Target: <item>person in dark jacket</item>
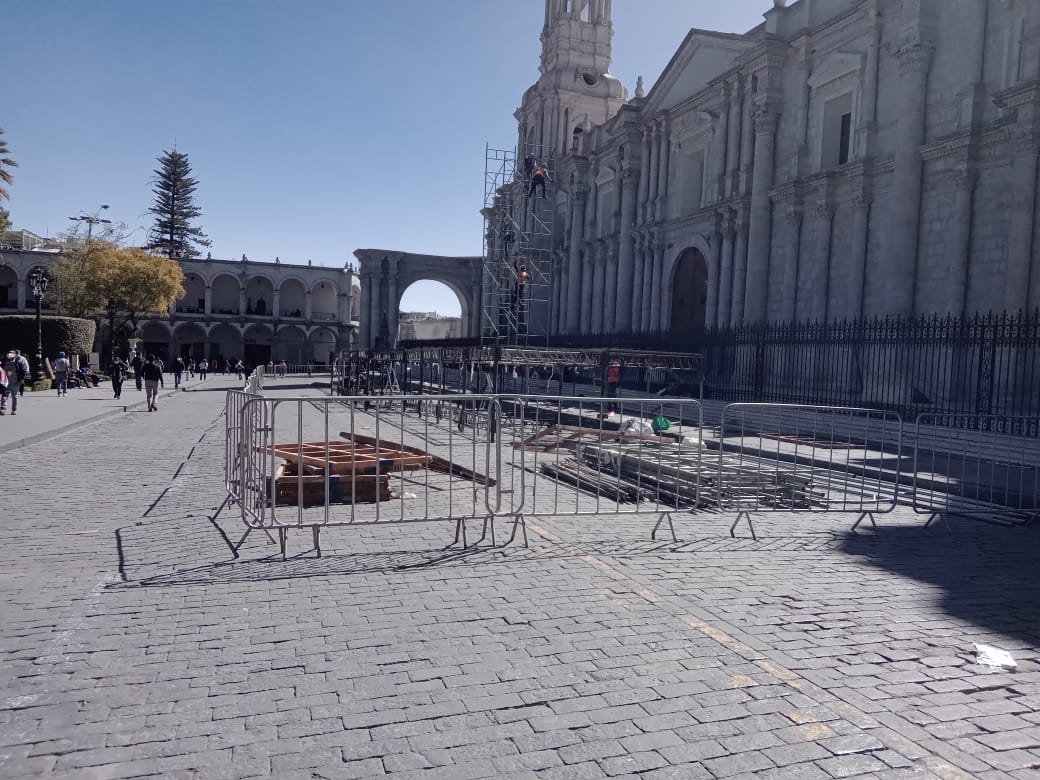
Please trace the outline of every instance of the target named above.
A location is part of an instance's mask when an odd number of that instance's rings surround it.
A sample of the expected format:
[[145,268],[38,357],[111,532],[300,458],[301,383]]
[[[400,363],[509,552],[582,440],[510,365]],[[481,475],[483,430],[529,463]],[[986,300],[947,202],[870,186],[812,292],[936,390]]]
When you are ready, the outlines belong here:
[[136,387],[138,391],[142,390],[142,375],[141,373],[144,362],[140,354],[135,353],[129,365],[134,372]]
[[163,383],[163,371],[153,355],[149,355],[141,370],[141,375],[144,381],[148,411],[157,411],[156,401],[159,388]]
[[118,356],[114,356],[109,370],[115,399],[119,399],[121,396],[122,384],[130,367]]

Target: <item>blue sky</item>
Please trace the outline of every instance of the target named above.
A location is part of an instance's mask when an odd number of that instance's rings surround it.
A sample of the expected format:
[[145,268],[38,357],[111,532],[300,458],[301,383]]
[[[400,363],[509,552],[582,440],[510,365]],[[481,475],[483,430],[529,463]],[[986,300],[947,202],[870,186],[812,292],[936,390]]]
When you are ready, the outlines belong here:
[[[70,224],[66,218],[110,204],[107,216],[141,228],[131,239],[136,241],[149,225],[150,181],[159,154],[174,146],[188,154],[199,183],[197,198],[214,255],[343,266],[357,247],[373,247],[448,255],[481,253],[484,146],[513,147],[516,131],[512,115],[524,90],[536,80],[544,6],[541,0],[182,0],[0,0],[3,32],[0,67],[6,78],[0,121],[17,167],[9,207],[15,227],[56,235]],[[614,73],[632,90],[640,73],[649,89],[691,26],[742,33],[759,22],[769,0],[614,0]],[[402,308],[458,313],[458,299],[440,284],[420,283],[407,290]]]

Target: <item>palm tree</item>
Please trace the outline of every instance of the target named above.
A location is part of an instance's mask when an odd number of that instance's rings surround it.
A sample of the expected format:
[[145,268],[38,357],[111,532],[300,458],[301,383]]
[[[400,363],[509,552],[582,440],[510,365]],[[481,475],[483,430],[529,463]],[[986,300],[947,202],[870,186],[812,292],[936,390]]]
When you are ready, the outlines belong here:
[[0,199],[9,199],[9,191],[2,185],[10,185],[13,179],[11,174],[9,168],[17,167],[18,163],[14,160],[7,156],[10,152],[6,142],[2,137],[4,131],[0,127]]

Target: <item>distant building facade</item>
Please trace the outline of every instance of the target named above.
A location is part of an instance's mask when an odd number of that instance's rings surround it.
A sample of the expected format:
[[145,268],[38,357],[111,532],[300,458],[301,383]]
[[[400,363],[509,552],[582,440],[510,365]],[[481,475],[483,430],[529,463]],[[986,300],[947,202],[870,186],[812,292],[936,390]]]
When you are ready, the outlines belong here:
[[557,261],[548,332],[577,333],[695,329],[708,326],[881,315],[1015,310],[1040,306],[1037,169],[1040,144],[1040,1],[1022,0],[775,0],[760,25],[742,36],[692,28],[649,93],[639,85],[630,101],[610,74],[611,0],[545,0],[540,81],[526,93],[517,114],[521,143],[549,144],[558,151],[554,245]]
[[462,317],[452,317],[440,315],[435,312],[401,312],[398,321],[398,340],[428,340],[461,338],[462,333]]
[[[144,315],[137,334],[146,349],[168,359],[178,355],[202,358],[242,359],[252,364],[283,360],[292,363],[328,363],[337,350],[349,348],[356,340],[360,302],[360,280],[351,266],[343,269],[288,263],[206,259],[179,260],[184,276],[185,297],[175,302],[166,316]],[[35,304],[27,278],[35,267],[46,267],[61,255],[58,251],[38,251],[17,249],[0,249],[0,314],[35,312]],[[50,302],[45,298],[45,310],[50,311]]]

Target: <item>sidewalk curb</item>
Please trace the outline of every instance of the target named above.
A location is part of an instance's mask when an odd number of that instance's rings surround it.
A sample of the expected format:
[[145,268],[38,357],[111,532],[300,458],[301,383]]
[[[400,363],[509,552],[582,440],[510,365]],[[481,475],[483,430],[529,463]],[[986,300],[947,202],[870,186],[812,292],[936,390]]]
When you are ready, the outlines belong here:
[[[52,429],[5,444],[0,444],[0,454],[30,446],[50,439],[83,427],[145,407],[146,401],[142,401],[136,403],[123,405],[122,410],[116,409],[74,422],[59,428]],[[172,394],[182,390],[173,388],[169,393],[160,393],[159,398],[167,397]]]

